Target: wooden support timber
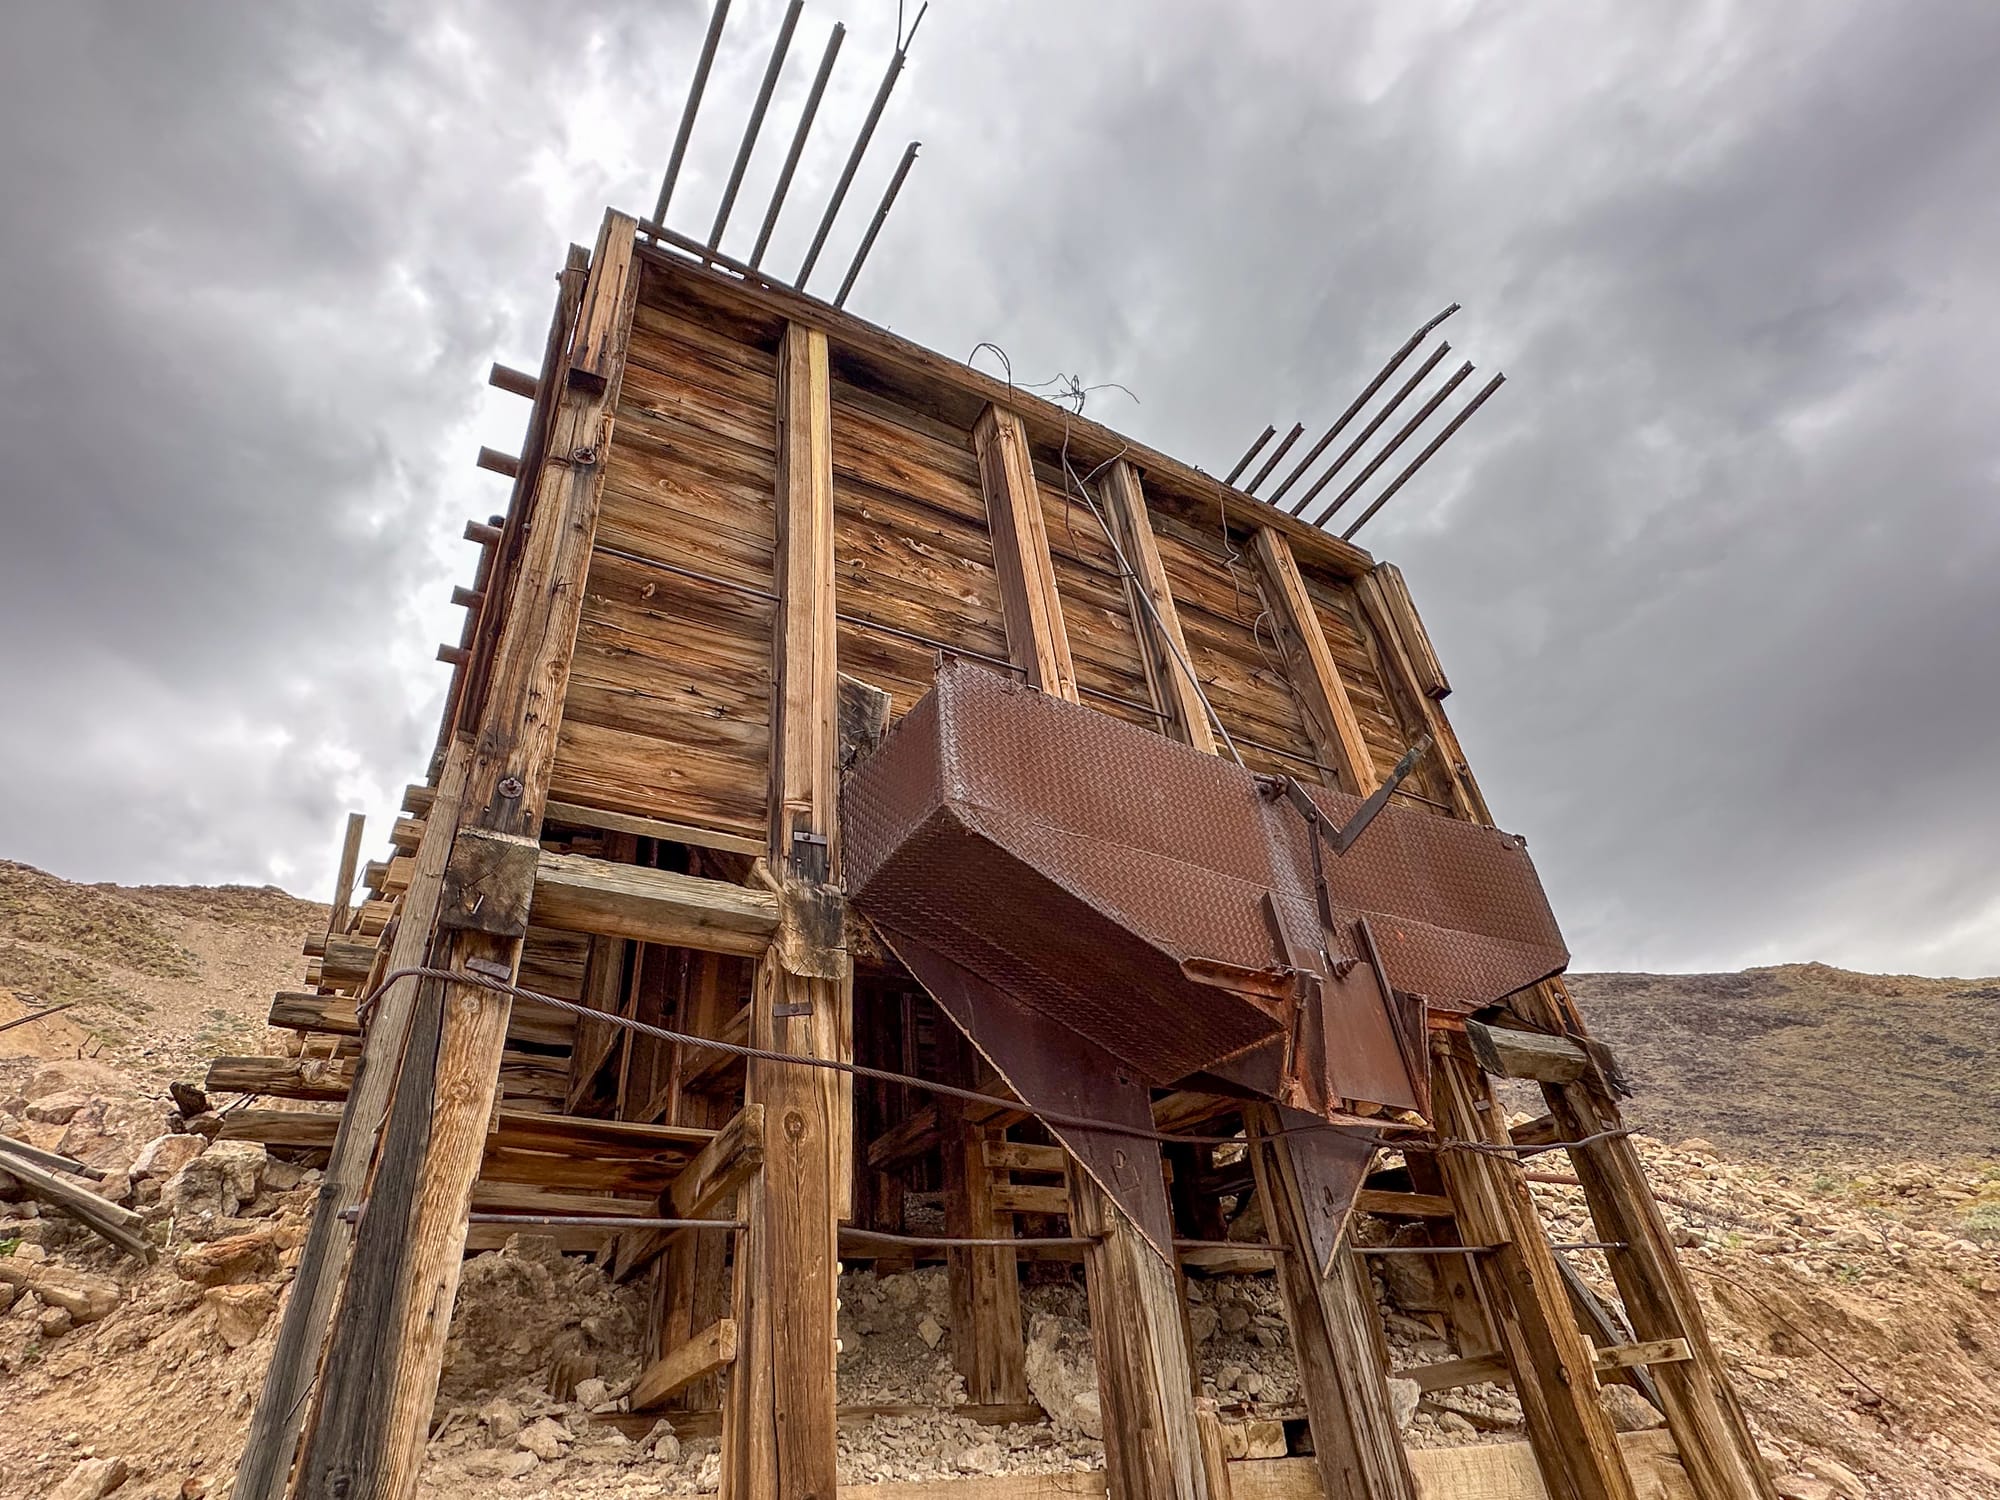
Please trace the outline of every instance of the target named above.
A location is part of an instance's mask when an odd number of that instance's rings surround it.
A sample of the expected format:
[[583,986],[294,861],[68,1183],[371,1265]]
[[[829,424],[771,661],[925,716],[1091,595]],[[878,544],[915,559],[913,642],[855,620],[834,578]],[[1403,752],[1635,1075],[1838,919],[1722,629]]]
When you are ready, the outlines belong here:
[[[593,252],[571,251],[539,375],[498,368],[495,383],[532,401],[507,507],[466,531],[479,546],[437,751],[355,906],[314,942],[308,981],[273,1002],[297,1055],[218,1060],[216,1087],[343,1105],[342,1111],[234,1108],[223,1133],[327,1158],[325,1181],[235,1489],[253,1500],[409,1500],[463,1256],[516,1232],[467,1214],[732,1220],[715,1228],[557,1226],[562,1247],[594,1254],[650,1308],[634,1406],[719,1439],[730,1500],[1330,1496],[1399,1500],[1467,1485],[1551,1500],[1674,1494],[1676,1447],[1698,1500],[1772,1495],[1642,1177],[1582,1025],[1555,984],[1463,1026],[1437,1058],[1435,1136],[1358,1204],[1435,1246],[1494,1245],[1432,1266],[1458,1358],[1412,1373],[1421,1383],[1504,1376],[1520,1389],[1533,1443],[1466,1455],[1405,1454],[1388,1406],[1385,1351],[1364,1260],[1307,1211],[1311,1161],[1295,1140],[1171,1147],[1173,1245],[1147,1238],[1017,1100],[867,925],[844,910],[840,781],[930,687],[940,658],[963,658],[1213,754],[1227,737],[1247,767],[1366,793],[1421,734],[1435,744],[1397,794],[1399,805],[1484,823],[1490,814],[1441,705],[1450,688],[1400,576],[1362,552],[1139,443],[797,294],[638,242],[634,220],[609,215]],[[947,1263],[954,1353],[977,1421],[1029,1421],[1019,1276],[1084,1276],[1106,1423],[1107,1473],[894,1487],[837,1485],[835,1404],[835,1315],[840,1246],[883,1267]],[[1196,1404],[1183,1277],[1274,1275],[1299,1357],[1313,1458],[1227,1463],[1228,1420]],[[1539,1081],[1551,1112],[1537,1139],[1584,1141],[1572,1150],[1632,1328],[1601,1308],[1582,1337],[1488,1090],[1492,1072]],[[1189,1078],[1154,1088],[1153,1121],[1165,1133],[1263,1131],[1275,1112]],[[1643,1368],[1672,1432],[1612,1441],[1594,1381]],[[858,1058],[898,1073],[971,1085],[991,1101],[951,1100],[904,1081],[869,1079],[859,1115],[844,1064]],[[882,1248],[917,1193],[943,1192],[948,1239]],[[384,975],[423,966],[508,980],[586,1014],[461,983]],[[1262,1215],[1259,1243],[1232,1241],[1224,1201]],[[1124,1155],[1138,1172],[1167,1169],[1156,1143],[1137,1137]]]

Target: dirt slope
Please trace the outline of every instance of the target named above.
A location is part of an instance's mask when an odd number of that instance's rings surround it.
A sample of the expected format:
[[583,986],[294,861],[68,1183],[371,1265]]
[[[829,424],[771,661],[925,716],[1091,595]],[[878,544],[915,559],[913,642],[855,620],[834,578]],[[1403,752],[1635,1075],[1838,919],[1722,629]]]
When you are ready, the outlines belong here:
[[[1992,1095],[1994,985],[1850,975],[1808,965],[1722,976],[1585,975],[1575,985],[1593,1025],[1619,1051],[1640,1087],[1631,1114],[1657,1137],[1639,1143],[1786,1500],[2000,1500],[2000,1167]],[[0,1034],[0,1130],[85,1159],[107,1174],[94,1186],[140,1210],[166,1253],[147,1269],[0,1190],[0,1268],[91,1278],[119,1301],[110,1315],[68,1327],[43,1295],[0,1295],[0,1500],[93,1495],[121,1464],[120,1500],[221,1500],[267,1354],[317,1174],[212,1146],[176,1172],[145,1156],[157,1136],[187,1126],[162,1094],[169,1079],[196,1079],[215,1051],[258,1050],[271,991],[297,982],[299,940],[324,921],[324,910],[273,891],[89,888],[0,862],[0,1022],[46,1003],[78,1002],[61,1016]],[[698,1492],[712,1488],[714,1440],[629,1442],[591,1414],[615,1404],[629,1365],[631,1309],[582,1262],[525,1247],[468,1272],[464,1319],[516,1328],[518,1340],[456,1342],[455,1384],[440,1405],[425,1500],[502,1494],[532,1500]],[[950,1387],[934,1272],[849,1290],[841,1380],[846,1399],[920,1399]],[[937,1475],[1096,1462],[1087,1429],[981,1429],[940,1417],[843,1430],[843,1469],[853,1477]],[[1282,1340],[1256,1306],[1234,1318],[1218,1301],[1202,1351],[1203,1372],[1222,1396],[1285,1381]],[[1450,1394],[1412,1419],[1412,1444],[1446,1441],[1508,1410],[1504,1390]],[[1574,1189],[1534,1189],[1558,1238],[1591,1238]],[[1393,1317],[1390,1330],[1398,1366],[1441,1357],[1418,1320]],[[585,1358],[599,1388],[550,1396],[550,1371]],[[1066,1346],[1080,1346],[1072,1298],[1049,1311]],[[1579,1269],[1601,1280],[1602,1262],[1584,1255]],[[1063,1377],[1088,1392],[1087,1366]]]

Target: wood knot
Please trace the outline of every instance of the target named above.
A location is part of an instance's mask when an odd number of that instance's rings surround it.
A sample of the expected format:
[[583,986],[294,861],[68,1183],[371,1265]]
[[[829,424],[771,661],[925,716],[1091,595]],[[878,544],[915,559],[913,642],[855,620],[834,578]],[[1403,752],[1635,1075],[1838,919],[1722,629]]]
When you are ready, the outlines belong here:
[[794,1108],[786,1111],[783,1120],[783,1128],[788,1139],[794,1142],[801,1140],[806,1132],[808,1122],[802,1110]]

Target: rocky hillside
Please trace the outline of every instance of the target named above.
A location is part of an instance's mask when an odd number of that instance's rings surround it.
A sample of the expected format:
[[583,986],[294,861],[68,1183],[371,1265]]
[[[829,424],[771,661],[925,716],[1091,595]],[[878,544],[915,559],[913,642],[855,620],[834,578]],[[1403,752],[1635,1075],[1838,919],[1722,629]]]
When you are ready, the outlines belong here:
[[1592,1031],[1614,1048],[1638,1090],[1627,1115],[1633,1122],[1668,1138],[1700,1136],[1743,1156],[1786,1161],[1943,1160],[2000,1156],[2000,980],[1957,980],[1853,973],[1810,962],[1720,975],[1597,974],[1572,976],[1570,984]]
[[[1993,1142],[1991,985],[1855,976],[1810,965],[1724,976],[1584,976],[1574,983],[1588,1014],[1636,1078],[1642,1151],[1785,1500],[1993,1500],[2000,1495],[2000,1160]],[[0,1022],[57,1004],[63,1013],[0,1032],[0,1133],[79,1160],[91,1174],[69,1179],[111,1199],[156,1252],[145,1265],[36,1202],[0,1169],[0,1500],[226,1500],[231,1464],[257,1390],[318,1174],[238,1142],[211,1143],[218,1101],[167,1084],[198,1078],[209,1055],[272,1044],[260,1021],[271,991],[297,980],[299,943],[325,911],[273,891],[87,888],[0,863]],[[677,1435],[620,1407],[639,1359],[637,1298],[549,1242],[522,1238],[468,1266],[421,1492],[430,1500],[574,1500],[714,1490],[716,1442],[703,1431]],[[1101,1467],[1082,1289],[1058,1275],[1029,1287],[1031,1388],[1049,1418],[1000,1429],[907,1408],[955,1396],[941,1272],[843,1278],[841,1400],[901,1406],[904,1414],[842,1426],[842,1477],[852,1482]],[[1256,1453],[1282,1451],[1298,1376],[1267,1280],[1220,1277],[1193,1283],[1189,1320],[1205,1390],[1242,1418],[1233,1430]],[[1396,1383],[1412,1448],[1520,1439],[1520,1405],[1502,1384],[1425,1396]],[[1449,1357],[1423,1293],[1399,1273],[1377,1281],[1397,1368]],[[1547,1183],[1534,1188],[1556,1238],[1592,1238],[1575,1189]],[[1606,1400],[1621,1427],[1658,1424],[1645,1402]],[[1578,1269],[1607,1291],[1602,1260],[1582,1253]]]

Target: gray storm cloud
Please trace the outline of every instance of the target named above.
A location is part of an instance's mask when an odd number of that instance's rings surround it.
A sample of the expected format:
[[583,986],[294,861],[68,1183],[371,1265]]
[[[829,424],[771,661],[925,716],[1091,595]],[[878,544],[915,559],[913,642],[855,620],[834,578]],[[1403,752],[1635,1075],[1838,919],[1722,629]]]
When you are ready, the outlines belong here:
[[[925,151],[850,305],[954,357],[993,339],[1024,380],[1071,372],[1096,385],[1089,414],[1209,468],[1224,468],[1264,423],[1325,422],[1412,326],[1454,298],[1453,343],[1510,384],[1360,539],[1405,567],[1455,682],[1453,713],[1501,821],[1528,833],[1581,964],[1677,969],[1803,958],[1930,972],[2000,971],[2000,808],[1988,771],[2000,733],[1998,423],[1984,370],[2000,221],[1988,180],[2000,150],[2000,15],[1984,7],[1740,4],[1577,9],[1096,4],[1037,21],[1026,9],[938,3],[818,277],[831,284],[906,138]],[[564,242],[591,239],[603,203],[649,209],[705,8],[446,4],[417,8],[20,6],[0,68],[0,853],[85,879],[275,880],[320,895],[339,812],[358,801],[383,819],[427,752],[443,675],[429,648],[458,628],[443,595],[471,566],[455,532],[503,498],[468,462],[479,441],[511,448],[522,412],[480,389],[486,361],[532,362]],[[853,31],[770,263],[794,266],[891,42],[893,6],[812,7],[742,198],[760,210],[827,24]],[[676,216],[705,230],[779,7],[739,0]],[[731,236],[754,237],[758,212],[739,206]]]

